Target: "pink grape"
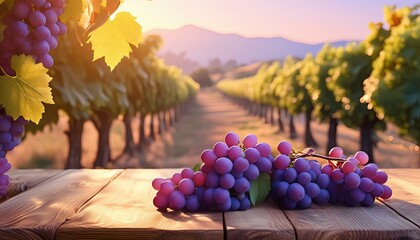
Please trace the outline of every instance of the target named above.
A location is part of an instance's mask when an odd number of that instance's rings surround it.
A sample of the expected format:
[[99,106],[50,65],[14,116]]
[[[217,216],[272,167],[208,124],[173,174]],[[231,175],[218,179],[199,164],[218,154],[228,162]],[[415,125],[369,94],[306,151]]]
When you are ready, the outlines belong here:
[[383,193],[381,197],[383,199],[389,199],[392,195],[392,189],[387,186],[388,185],[383,185],[384,192]]
[[231,146],[228,151],[227,155],[232,161],[238,158],[243,156],[243,152],[241,148],[237,146]]
[[345,161],[341,168],[342,168],[343,172],[343,173],[347,174],[351,173],[355,171],[356,166],[353,162],[349,161]]
[[169,201],[169,207],[174,210],[180,210],[184,208],[186,204],[186,197],[180,191],[174,190],[169,196],[168,203]]
[[256,149],[260,152],[260,156],[263,157],[268,157],[271,153],[271,147],[266,143],[260,143],[256,145],[255,148]]
[[229,147],[235,146],[239,145],[240,141],[240,137],[235,133],[233,132],[228,132],[225,136],[225,142],[228,146]]
[[186,168],[181,171],[181,176],[182,178],[186,178],[193,179],[194,173],[194,171],[190,168]]
[[218,142],[214,145],[213,150],[217,157],[226,157],[228,152],[229,148],[226,144],[227,143],[222,142]]
[[160,186],[164,180],[163,178],[157,178],[152,181],[152,185],[155,190],[160,190]]
[[384,172],[379,170],[379,171],[376,172],[376,176],[373,179],[373,181],[377,183],[382,184],[386,183],[388,179],[388,175]]
[[282,170],[286,169],[289,165],[291,161],[289,157],[288,156],[284,154],[281,154],[277,156],[274,161],[275,167],[278,169],[282,169]]
[[194,181],[188,178],[185,178],[181,180],[178,185],[178,189],[180,192],[184,194],[184,196],[188,196],[192,194],[195,190],[195,186]]
[[283,154],[287,155],[291,154],[292,150],[292,146],[289,142],[285,141],[283,141],[279,143],[277,148],[280,153]]
[[165,195],[168,195],[172,193],[175,189],[175,184],[173,182],[167,181],[163,181],[160,186],[160,192]]
[[329,152],[329,156],[337,158],[341,158],[341,156],[342,156],[344,152],[343,152],[342,148],[338,147],[333,147]]
[[217,156],[213,151],[214,150],[207,149],[202,152],[201,157],[202,162],[206,163],[204,164],[213,165],[215,163],[218,157]]
[[355,155],[354,157],[359,161],[362,166],[367,164],[369,160],[369,156],[363,151],[358,151]]
[[367,177],[373,180],[375,177],[377,173],[378,169],[377,165],[372,163],[365,165],[362,170],[362,172],[363,176]]
[[245,150],[245,157],[250,163],[254,163],[259,160],[260,155],[259,151],[256,149],[252,147],[251,147]]
[[180,184],[179,183],[182,179],[181,173],[176,173],[172,175],[171,181],[176,185]]
[[159,192],[158,192],[156,196],[154,197],[153,202],[154,206],[159,209],[167,209],[165,208],[169,207],[168,196],[165,195]]
[[194,173],[193,180],[195,184],[196,187],[203,186],[205,183],[206,176],[203,172],[199,171],[198,171]]
[[248,134],[243,140],[244,147],[246,148],[255,147],[257,145],[258,141],[257,137],[256,136],[252,134]]

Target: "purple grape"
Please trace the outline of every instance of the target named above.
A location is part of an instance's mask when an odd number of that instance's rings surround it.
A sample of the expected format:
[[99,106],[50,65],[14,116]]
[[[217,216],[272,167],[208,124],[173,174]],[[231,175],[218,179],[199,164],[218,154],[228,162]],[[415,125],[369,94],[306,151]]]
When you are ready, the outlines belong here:
[[219,211],[224,212],[229,211],[229,210],[231,207],[231,199],[230,197],[222,204],[218,204],[216,208]]
[[247,148],[255,147],[257,145],[258,141],[257,137],[255,135],[251,134],[250,134],[246,136],[245,137],[243,140],[244,147]]
[[236,179],[236,180],[234,184],[234,190],[238,193],[244,193],[249,191],[250,187],[250,182],[244,177],[243,177]]
[[47,0],[30,0],[31,3],[35,6],[39,8],[40,7],[44,5],[46,1]]
[[326,164],[328,165],[324,165],[321,170],[321,172],[329,176],[331,176],[332,172],[333,172],[334,168],[331,164]]
[[55,37],[54,36],[50,36],[46,41],[48,42],[50,49],[50,51],[56,49],[58,45],[58,43]]
[[37,56],[42,56],[48,53],[50,49],[49,50],[49,45],[47,41],[43,40],[35,40],[33,44],[33,54]]
[[257,162],[260,157],[260,154],[258,150],[252,147],[251,147],[247,149],[246,149],[244,153],[245,153],[245,157],[250,163],[254,163]]
[[1,116],[0,117],[0,131],[6,132],[10,130],[12,123],[12,121],[8,118]]
[[173,182],[169,181],[163,181],[160,186],[160,190],[159,190],[162,194],[166,195],[170,195],[175,189],[175,184]]
[[290,186],[288,182],[284,181],[283,181],[279,182],[279,183],[275,185],[273,190],[276,195],[280,197],[288,196],[287,195],[287,191],[289,187]]
[[53,24],[47,25],[48,29],[49,27],[50,32],[53,37],[58,35],[60,31],[60,30],[59,26],[55,23]]
[[286,169],[283,175],[284,180],[290,183],[292,183],[296,181],[297,177],[297,173],[295,169],[293,168],[289,168],[287,169]]
[[233,161],[237,159],[238,158],[243,156],[243,152],[241,148],[237,146],[231,146],[228,151],[227,155],[229,159],[231,159]]
[[239,210],[243,211],[247,210],[251,207],[251,203],[248,197],[243,197],[245,198],[240,199],[240,206]]
[[168,199],[169,207],[174,210],[180,210],[184,208],[186,204],[186,198],[182,192],[175,190],[170,194]]
[[303,186],[304,186],[311,182],[311,175],[307,172],[301,172],[300,174],[299,172],[297,179],[298,183],[299,183]]
[[201,157],[202,162],[209,165],[214,165],[218,157],[217,156],[213,151],[214,150],[207,149],[202,152]]
[[194,171],[190,168],[186,168],[181,171],[181,176],[182,178],[186,178],[193,179],[194,175]]
[[281,206],[285,209],[292,210],[296,208],[297,206],[297,201],[295,200],[293,200],[287,197],[286,197],[281,200]]
[[248,168],[244,173],[244,176],[250,181],[256,180],[259,176],[260,173],[258,167],[256,165],[252,164],[250,164]]
[[47,54],[44,55],[39,58],[39,60],[43,65],[46,68],[51,68],[53,66],[54,62],[54,61],[51,55]]
[[309,160],[308,162],[310,166],[310,169],[314,170],[321,171],[321,167],[322,167],[320,163],[318,161],[314,160]]
[[38,26],[40,27],[35,28],[34,33],[35,38],[39,40],[46,40],[51,36],[51,32],[50,31],[47,27],[43,26]]
[[200,208],[200,203],[199,198],[195,195],[191,195],[186,199],[186,203],[185,207],[188,212],[194,212],[199,210]]
[[330,180],[329,176],[323,173],[319,175],[318,175],[317,179],[317,183],[320,188],[323,189],[327,188],[329,184]]
[[225,136],[225,143],[229,146],[227,147],[235,146],[239,145],[240,141],[240,138],[236,133],[232,132],[228,132]]
[[377,165],[373,163],[370,163],[363,167],[362,172],[363,176],[367,177],[373,180],[375,177],[377,173],[378,169]]
[[269,145],[266,143],[260,143],[256,145],[255,148],[256,149],[260,152],[260,156],[263,157],[268,157],[271,153],[271,149],[270,145]]
[[311,197],[306,194],[305,194],[302,200],[298,201],[297,205],[301,208],[304,209],[306,209],[310,207],[312,202],[312,201]]
[[29,29],[27,24],[23,22],[19,21],[17,21],[10,25],[10,29],[11,28],[14,35],[15,36],[21,37],[25,37],[28,36],[29,33]]
[[302,158],[299,158],[295,160],[294,165],[295,166],[293,166],[297,173],[305,172],[309,171],[310,167],[308,161],[306,159]]
[[215,188],[219,186],[220,177],[218,173],[214,172],[210,173],[209,173],[206,178],[206,182],[205,185],[209,188]]
[[328,203],[330,199],[330,194],[327,190],[323,189],[320,189],[320,191],[318,195],[314,198],[314,202],[317,204],[322,205],[324,205]]
[[43,13],[39,11],[35,10],[36,11],[31,12],[29,16],[29,23],[34,27],[38,27],[46,24],[46,19]]
[[384,188],[383,185],[376,183],[374,183],[374,187],[372,191],[369,193],[374,197],[380,197],[382,196],[384,192]]
[[389,199],[392,195],[392,189],[389,187],[385,185],[383,185],[384,192],[381,197],[383,199]]
[[283,176],[285,171],[283,170],[275,170],[274,173],[274,181],[283,181]]
[[374,187],[374,182],[370,179],[366,177],[362,177],[360,181],[359,187],[363,192],[368,193],[372,191]]
[[16,122],[13,122],[10,129],[10,134],[11,132],[12,136],[21,136],[23,134],[24,130],[24,126]]
[[235,179],[232,174],[228,173],[225,174],[220,177],[220,186],[224,188],[225,189],[231,189],[233,187],[235,183]]
[[286,169],[289,165],[291,161],[289,157],[287,155],[281,154],[277,156],[274,161],[274,166],[275,164],[276,169],[282,169],[282,170]]
[[0,132],[0,144],[4,144],[9,142],[12,141],[12,134],[9,132]]
[[231,206],[229,210],[230,211],[235,211],[239,210],[240,206],[240,202],[238,198],[234,197],[231,197]]
[[335,169],[331,174],[331,180],[335,182],[336,183],[342,183],[344,180],[344,176],[345,176],[340,169]]
[[388,175],[384,172],[379,170],[379,171],[376,172],[376,176],[373,179],[373,181],[377,183],[382,184],[386,183],[386,182],[388,179]]
[[288,190],[287,195],[291,200],[298,201],[302,200],[305,194],[305,190],[303,186],[298,183],[293,183],[289,186]]
[[58,34],[58,35],[63,36],[65,33],[66,35],[67,29],[67,28],[65,24],[59,21],[58,20],[57,24],[60,30]]
[[48,9],[43,12],[43,13],[46,19],[46,24],[56,24],[58,20],[58,18],[57,14],[54,10],[50,9]]
[[350,189],[354,189],[359,187],[361,179],[360,180],[360,176],[353,172],[348,174],[344,177],[344,183],[346,187],[346,188]]
[[233,169],[239,173],[243,173],[244,172],[248,169],[249,165],[249,161],[247,159],[240,157],[236,159],[235,159],[233,163]]
[[222,142],[218,142],[214,145],[213,150],[217,157],[227,157],[227,155],[229,148],[226,144],[227,143]]
[[194,182],[190,179],[189,178],[185,178],[181,180],[178,185],[178,190],[186,196],[188,196],[195,192],[195,186]]
[[222,175],[227,173],[231,171],[233,167],[233,164],[231,160],[225,157],[220,157],[216,162],[214,167],[216,171],[217,172]]
[[270,160],[269,159],[265,157],[261,157],[255,164],[258,168],[260,172],[270,172],[272,168],[272,164]]
[[320,188],[317,184],[313,183],[310,183],[304,187],[305,191],[305,193],[309,195],[310,197],[315,198],[320,192]]
[[350,199],[356,203],[359,203],[363,201],[365,197],[365,193],[361,190],[358,188],[350,190],[349,195]]
[[375,199],[372,195],[367,193],[366,195],[365,193],[365,197],[361,203],[362,206],[367,207],[372,206],[374,204],[375,200]]
[[230,200],[230,195],[229,191],[223,188],[218,187],[218,188],[215,189],[214,194],[214,200],[216,204],[221,205],[225,203],[229,198]]
[[283,142],[280,142],[277,148],[280,153],[283,154],[287,155],[291,154],[292,150],[292,145],[290,143],[286,141],[281,141]]
[[207,188],[209,189],[205,190],[203,198],[205,203],[211,206],[215,205],[214,196],[215,188]]
[[29,17],[29,15],[32,10],[30,5],[24,1],[20,1],[16,2],[12,10],[12,12],[17,19],[22,20],[23,20]]

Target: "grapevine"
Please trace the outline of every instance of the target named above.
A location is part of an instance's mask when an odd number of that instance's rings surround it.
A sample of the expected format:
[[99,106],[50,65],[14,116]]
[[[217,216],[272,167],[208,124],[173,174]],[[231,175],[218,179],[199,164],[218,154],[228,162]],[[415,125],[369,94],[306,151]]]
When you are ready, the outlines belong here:
[[[201,157],[202,163],[199,170],[195,172],[191,168],[186,168],[168,178],[155,178],[151,184],[157,193],[153,200],[154,205],[159,209],[184,210],[190,212],[204,210],[223,211],[243,211],[264,201],[269,194],[282,209],[302,209],[309,208],[313,202],[317,204],[335,204],[340,203],[350,206],[372,206],[377,196],[386,199],[391,197],[392,191],[388,186],[384,185],[388,178],[385,172],[378,170],[377,165],[372,163],[368,164],[368,155],[362,151],[357,152],[354,156],[344,157],[342,148],[338,147],[332,148],[327,156],[317,154],[311,147],[301,151],[293,150],[292,145],[286,141],[280,142],[277,147],[279,153],[275,158],[271,153],[271,147],[265,143],[258,143],[256,135],[249,134],[241,142],[239,137],[236,133],[230,132],[226,134],[224,142],[217,142],[212,149],[207,149],[202,152]],[[328,161],[323,166],[314,158],[320,158]]]

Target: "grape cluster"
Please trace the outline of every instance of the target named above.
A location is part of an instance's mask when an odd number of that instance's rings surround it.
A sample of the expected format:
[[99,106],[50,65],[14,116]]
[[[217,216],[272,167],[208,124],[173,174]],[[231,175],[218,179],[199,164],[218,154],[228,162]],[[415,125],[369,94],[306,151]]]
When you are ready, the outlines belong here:
[[15,120],[9,116],[5,113],[4,109],[0,108],[0,197],[5,196],[6,194],[7,187],[9,183],[9,178],[5,173],[12,167],[5,157],[7,152],[13,150],[16,146],[20,144],[22,136],[24,132],[24,125],[29,122],[20,117]]
[[341,148],[335,147],[331,149],[328,156],[315,155],[328,159],[328,163],[323,166],[317,161],[308,159],[316,154],[312,152],[306,154],[293,152],[291,144],[283,140],[278,146],[279,154],[274,161],[274,166],[271,196],[277,200],[281,208],[288,209],[292,209],[299,208],[304,209],[310,207],[312,202],[319,204],[324,204],[328,203],[333,204],[342,203],[348,206],[371,206],[374,202],[376,197],[387,199],[391,197],[392,193],[391,189],[387,186],[383,184],[387,181],[388,177],[386,173],[382,171],[378,171],[377,165],[372,163],[368,164],[369,157],[365,152],[360,151],[346,159]]
[[291,144],[285,141],[281,141],[278,146],[278,151],[281,153],[274,159],[274,166],[271,196],[278,202],[280,207],[286,209],[294,209],[298,207],[302,209],[310,208],[312,202],[323,204],[327,203],[329,199],[329,194],[327,190],[330,181],[329,176],[321,172],[321,166],[319,162],[315,160],[308,160],[302,157],[292,162],[290,156],[292,153],[292,148]]
[[[331,149],[328,156],[319,155],[312,149],[306,149],[302,151],[294,151],[290,143],[286,141],[280,142],[277,147],[279,154],[275,159],[271,153],[271,147],[265,143],[258,143],[256,136],[251,134],[246,136],[241,143],[238,135],[232,132],[225,134],[225,141],[216,143],[213,148],[204,150],[201,155],[202,164],[199,171],[195,172],[191,168],[186,168],[169,178],[157,178],[153,180],[152,187],[158,191],[153,201],[154,205],[159,209],[184,210],[190,212],[201,210],[229,211],[246,210],[251,207],[250,194],[251,183],[259,178],[260,174],[267,173],[271,175],[271,197],[278,203],[279,207],[284,209],[309,208],[313,202],[320,205],[329,203],[334,204],[341,203],[351,206],[369,206],[373,204],[377,196],[387,200],[392,194],[391,188],[383,184],[389,179],[385,172],[378,170],[377,164],[368,163],[369,157],[365,152],[359,151],[354,156],[344,157],[342,148],[336,147]],[[327,160],[327,164],[323,165],[313,158],[322,158]]]
[[240,146],[240,137],[232,131],[226,134],[224,142],[217,142],[212,149],[204,150],[201,155],[202,164],[199,171],[195,172],[188,168],[182,170],[181,173],[176,173],[170,178],[165,179],[161,178],[156,178],[152,183],[153,188],[158,191],[153,201],[154,205],[159,209],[163,209],[170,208],[174,210],[185,210],[190,212],[207,209],[208,210],[225,211],[248,210],[251,206],[251,202],[249,196],[249,192],[251,185],[250,181],[256,180],[261,173],[271,173],[274,159],[271,153],[271,147],[265,143],[259,143],[255,135],[247,135]]
[[[359,151],[353,156],[348,157],[345,161],[339,162],[336,167],[332,164],[325,165],[321,171],[330,176],[331,181],[328,188],[330,195],[329,203],[333,204],[340,203],[346,204],[348,206],[356,206],[360,205],[365,206],[370,206],[375,202],[375,197],[379,197],[383,199],[387,199],[391,197],[393,191],[388,186],[384,185],[389,178],[385,172],[378,170],[378,166],[376,164],[372,163],[367,164],[369,159],[368,155],[364,151]],[[329,156],[333,157],[337,157],[339,156],[344,159],[343,154],[343,149],[336,147],[330,150]]]
[[44,67],[49,68],[53,67],[53,59],[49,52],[57,47],[58,41],[58,36],[65,34],[67,30],[66,25],[59,20],[59,17],[62,13],[65,6],[65,0],[16,0],[11,12],[4,17],[3,22],[6,26],[3,32],[4,37],[0,44],[0,52],[2,53],[0,57],[0,65],[7,74],[12,75],[16,75],[11,67],[11,56],[24,54],[33,56],[37,63],[42,63]]

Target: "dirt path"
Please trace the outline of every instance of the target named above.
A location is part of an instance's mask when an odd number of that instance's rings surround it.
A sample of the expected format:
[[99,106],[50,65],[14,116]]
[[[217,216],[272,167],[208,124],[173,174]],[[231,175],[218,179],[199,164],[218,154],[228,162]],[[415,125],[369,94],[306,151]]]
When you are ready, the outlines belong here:
[[[214,90],[208,89],[200,92],[197,97],[197,101],[172,129],[160,136],[140,153],[133,157],[122,157],[112,166],[117,168],[136,167],[156,168],[165,167],[179,167],[192,166],[200,161],[200,154],[204,149],[212,147],[215,142],[223,140],[225,134],[229,131],[236,132],[242,138],[247,134],[252,133],[258,136],[259,140],[269,143],[272,147],[276,147],[279,141],[287,139],[287,133],[279,133],[277,127],[268,124],[254,116],[250,116],[247,111],[239,108],[227,101],[221,94]],[[380,167],[419,167],[420,154],[419,150],[409,149],[401,144],[379,142],[374,154]],[[340,125],[338,129],[339,134],[338,144],[344,148],[347,154],[355,153],[358,149],[358,132]],[[327,125],[313,122],[313,136],[321,146],[316,150],[321,153],[325,152]],[[299,137],[291,142],[298,149],[303,149],[303,117],[297,117],[296,126]]]

